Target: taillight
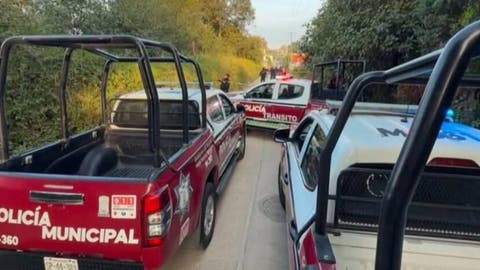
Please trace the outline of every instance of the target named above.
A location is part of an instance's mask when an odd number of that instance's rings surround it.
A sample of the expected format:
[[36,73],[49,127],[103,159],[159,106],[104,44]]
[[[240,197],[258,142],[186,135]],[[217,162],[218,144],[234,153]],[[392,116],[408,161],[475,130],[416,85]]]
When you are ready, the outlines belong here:
[[143,211],[144,217],[144,221],[146,225],[145,230],[145,245],[150,246],[160,245],[162,239],[166,234],[169,228],[171,221],[172,213],[172,209],[169,195],[167,187],[160,192],[146,195],[144,199]]
[[433,158],[428,164],[428,165],[435,166],[442,166],[461,167],[479,167],[477,163],[474,161],[469,159],[453,158]]

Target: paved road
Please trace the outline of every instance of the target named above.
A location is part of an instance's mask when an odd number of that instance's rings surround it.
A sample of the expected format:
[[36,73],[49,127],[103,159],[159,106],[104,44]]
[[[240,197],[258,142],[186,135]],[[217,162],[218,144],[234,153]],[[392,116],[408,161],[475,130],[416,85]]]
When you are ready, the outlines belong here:
[[287,269],[288,261],[286,243],[286,231],[284,223],[284,213],[278,201],[276,180],[280,151],[280,145],[273,142],[271,133],[256,131],[249,131],[247,139],[247,152],[245,158],[238,164],[227,188],[220,198],[217,210],[217,221],[214,235],[211,243],[207,250],[203,251],[197,246],[197,238],[191,237],[184,242],[177,253],[167,263],[163,269],[188,270],[226,270]]

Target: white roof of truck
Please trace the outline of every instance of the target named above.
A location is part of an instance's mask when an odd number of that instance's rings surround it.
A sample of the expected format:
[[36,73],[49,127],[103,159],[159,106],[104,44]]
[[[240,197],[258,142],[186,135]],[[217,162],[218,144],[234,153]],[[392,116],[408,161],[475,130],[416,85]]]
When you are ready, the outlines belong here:
[[[163,88],[157,88],[157,92],[160,99],[167,100],[182,100],[182,90],[179,88],[167,88],[161,87]],[[128,93],[120,96],[120,99],[138,99],[142,100],[146,99],[146,94],[144,90],[139,90],[139,91]],[[187,90],[189,95],[189,100],[193,100],[198,102],[200,105],[201,101],[201,91],[197,88],[191,88]],[[206,95],[207,99],[212,96],[216,95],[224,92],[218,89],[211,89],[206,90]]]
[[[356,163],[372,163],[391,164],[395,163],[411,126],[413,119],[412,115],[407,117],[399,112],[396,116],[393,112],[382,112],[378,110],[373,110],[368,114],[363,110],[358,111],[354,110],[347,122],[345,127],[332,155],[330,182],[329,190],[331,194],[336,194],[337,180],[341,171]],[[429,161],[436,157],[467,159],[472,160],[480,165],[480,130],[458,123],[446,120],[443,124],[437,140],[430,156]],[[311,112],[325,131],[328,132],[333,123],[336,116],[327,110]]]
[[[377,112],[366,114],[366,112],[356,113],[354,112],[348,120],[337,145],[338,151],[334,151],[343,156],[340,160],[342,160],[346,163],[344,168],[355,163],[394,163],[398,156],[413,121],[413,117],[397,116],[393,114],[384,114]],[[449,121],[445,121],[442,126],[439,136],[432,151],[431,158],[440,157],[445,157],[471,159],[480,165],[480,130],[458,123]],[[320,122],[323,126],[323,130],[329,130],[333,123],[335,116],[329,113],[319,113]]]

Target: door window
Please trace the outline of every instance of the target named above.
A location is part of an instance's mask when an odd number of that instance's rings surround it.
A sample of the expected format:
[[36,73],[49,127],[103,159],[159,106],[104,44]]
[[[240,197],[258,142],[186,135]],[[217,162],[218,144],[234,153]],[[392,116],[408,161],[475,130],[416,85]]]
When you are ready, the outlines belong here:
[[264,84],[257,87],[249,91],[245,96],[245,98],[264,99],[272,99],[273,93],[274,84],[270,83],[272,84]]
[[216,97],[218,96],[214,96],[210,98],[209,97],[207,104],[207,111],[209,116],[211,120],[215,122],[219,122],[224,120],[224,117],[221,105],[219,99]]
[[294,143],[297,147],[298,153],[301,153],[302,148],[306,139],[307,139],[309,132],[313,125],[313,121],[311,118],[307,118],[309,119],[304,120],[297,129],[293,138],[294,138]]
[[225,114],[225,118],[227,118],[232,114],[233,114],[235,110],[233,105],[228,98],[221,94],[219,95],[221,102]]
[[321,128],[318,124],[313,135],[308,144],[303,158],[301,167],[304,177],[305,185],[310,188],[314,188],[318,182],[320,171],[319,173],[320,155],[324,148],[325,139],[325,134]]
[[292,99],[297,98],[302,96],[304,91],[304,87],[299,85],[284,84],[280,84],[278,99]]

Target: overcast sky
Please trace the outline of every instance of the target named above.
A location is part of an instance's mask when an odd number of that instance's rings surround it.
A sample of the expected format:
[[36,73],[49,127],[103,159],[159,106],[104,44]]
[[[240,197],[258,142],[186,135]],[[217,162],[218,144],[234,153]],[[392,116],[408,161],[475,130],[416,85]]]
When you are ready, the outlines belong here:
[[317,13],[323,0],[250,0],[255,10],[255,20],[248,28],[249,32],[255,35],[260,35],[266,39],[270,48],[277,48],[281,46],[297,40],[305,33],[305,28],[303,25],[311,20]]

